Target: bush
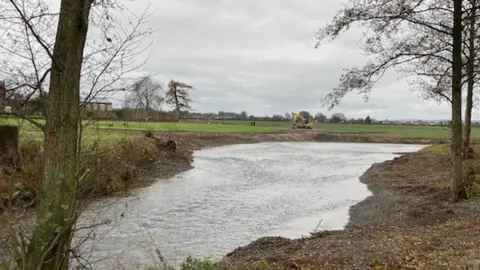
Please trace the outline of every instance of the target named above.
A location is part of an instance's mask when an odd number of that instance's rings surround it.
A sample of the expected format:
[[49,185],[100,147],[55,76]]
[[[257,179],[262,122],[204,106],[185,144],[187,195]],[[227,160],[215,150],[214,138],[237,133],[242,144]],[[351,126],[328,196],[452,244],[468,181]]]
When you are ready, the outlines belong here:
[[106,195],[120,190],[124,190],[128,187],[128,183],[136,176],[137,168],[154,162],[161,155],[155,145],[154,140],[139,137],[131,140],[124,139],[112,145],[100,149],[95,146],[85,150],[81,155],[82,157],[80,166],[83,177],[80,182],[79,197],[97,196]]
[[[32,204],[39,190],[39,183],[43,173],[43,164],[42,145],[37,141],[24,141],[20,144],[21,160],[21,169],[11,175],[11,179],[14,190],[13,191],[12,198],[15,205],[19,205],[23,207],[28,207]],[[8,190],[0,190],[1,198],[8,198]],[[6,178],[2,181],[8,181]]]
[[480,160],[478,154],[476,154],[472,147],[468,149],[470,150],[465,155],[463,163],[463,174],[462,176],[467,195],[470,198],[475,198],[480,197]]
[[[130,139],[124,139],[111,145],[99,147],[96,143],[84,148],[79,155],[79,163],[80,181],[78,193],[78,198],[94,197],[111,194],[115,192],[126,190],[131,187],[140,169],[153,164],[160,160],[168,160],[172,162],[174,167],[178,162],[188,163],[191,158],[191,153],[184,151],[172,152],[162,148],[158,139],[140,136]],[[42,143],[37,141],[24,141],[20,146],[22,157],[21,170],[12,175],[12,179],[14,187],[14,204],[20,207],[19,203],[24,207],[32,205],[40,187],[40,182],[43,172],[43,150]],[[0,179],[0,199],[6,199],[7,185],[1,182],[9,183],[4,179]]]
[[209,259],[208,258],[204,259],[195,259],[190,256],[188,257],[187,257],[186,261],[181,264],[181,270],[215,270],[215,264]]
[[[475,160],[470,164],[466,164],[472,166],[473,175],[473,179],[472,179],[470,184],[467,179],[466,185],[467,193],[470,198],[476,198],[480,197],[480,160]],[[463,170],[467,169],[468,171],[468,167]],[[464,178],[466,177],[465,175]]]

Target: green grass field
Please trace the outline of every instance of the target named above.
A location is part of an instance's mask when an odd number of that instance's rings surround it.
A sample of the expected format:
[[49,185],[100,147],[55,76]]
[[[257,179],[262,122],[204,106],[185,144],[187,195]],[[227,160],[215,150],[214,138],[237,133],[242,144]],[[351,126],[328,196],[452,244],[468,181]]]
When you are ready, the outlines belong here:
[[[192,122],[170,123],[148,122],[105,121],[99,121],[85,122],[84,135],[86,141],[94,141],[99,139],[107,141],[116,140],[130,136],[134,136],[132,131],[140,130],[165,131],[205,132],[232,133],[261,133],[281,131],[283,129],[291,129],[291,123],[287,121],[286,122],[268,121],[257,121],[255,126],[251,126],[249,121],[239,121],[232,120],[228,121],[218,121],[214,123],[200,122]],[[377,125],[316,123],[315,130],[356,132],[379,133],[416,138],[447,138],[451,135],[448,127],[436,126],[418,126],[396,125]],[[33,138],[41,140],[43,136],[39,129],[24,120],[11,118],[5,119],[0,119],[0,123],[12,124],[20,126],[22,138]],[[472,133],[472,138],[480,138],[480,128],[474,126]]]
[[[382,125],[374,124],[370,125],[364,124],[344,124],[322,123],[317,123],[315,126],[315,130],[351,132],[378,133],[416,138],[446,138],[450,137],[450,129],[445,126],[424,126],[402,125]],[[257,121],[257,127],[268,128],[275,130],[287,128],[291,128],[291,122],[265,121],[266,122]],[[234,125],[245,125],[249,127],[249,121],[224,121],[225,124]],[[480,138],[480,127],[472,127],[472,138]]]

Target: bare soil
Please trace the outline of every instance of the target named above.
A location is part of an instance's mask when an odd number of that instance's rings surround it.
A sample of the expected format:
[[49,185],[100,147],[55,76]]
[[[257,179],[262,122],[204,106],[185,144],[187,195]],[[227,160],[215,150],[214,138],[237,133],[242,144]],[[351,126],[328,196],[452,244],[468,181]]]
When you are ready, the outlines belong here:
[[274,133],[206,133],[184,132],[155,132],[155,136],[162,138],[175,140],[179,146],[192,150],[197,150],[202,148],[247,143],[276,142],[302,141],[307,142],[359,142],[382,143],[417,144],[433,144],[448,143],[448,140],[442,139],[408,138],[408,137],[379,134],[353,133],[341,133],[310,131],[290,131],[292,132]]

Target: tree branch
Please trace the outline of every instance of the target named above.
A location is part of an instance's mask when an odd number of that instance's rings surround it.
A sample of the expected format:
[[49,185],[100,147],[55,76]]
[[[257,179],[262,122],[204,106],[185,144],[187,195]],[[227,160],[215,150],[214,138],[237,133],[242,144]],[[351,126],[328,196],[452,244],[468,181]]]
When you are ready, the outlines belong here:
[[30,20],[27,20],[25,16],[14,0],[8,0],[14,7],[20,16],[24,23],[28,28],[31,32],[32,34],[39,43],[44,49],[50,58],[54,61],[53,55],[46,43],[36,32],[32,25],[30,24]]

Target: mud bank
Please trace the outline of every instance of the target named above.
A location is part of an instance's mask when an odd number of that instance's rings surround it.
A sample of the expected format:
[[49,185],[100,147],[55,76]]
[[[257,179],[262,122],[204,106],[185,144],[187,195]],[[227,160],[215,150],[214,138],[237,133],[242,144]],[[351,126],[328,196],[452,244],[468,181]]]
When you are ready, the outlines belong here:
[[291,240],[279,237],[268,237],[259,239],[226,255],[219,265],[220,269],[250,269],[255,263],[264,259],[269,262],[273,269],[476,269],[480,252],[480,203],[476,201],[467,201],[455,204],[449,202],[448,180],[450,164],[449,157],[426,151],[410,153],[393,160],[373,165],[360,179],[374,194],[351,208],[349,222],[343,231],[327,231],[316,233],[307,238]]
[[355,142],[378,143],[416,144],[439,144],[448,143],[449,141],[445,139],[435,139],[413,138],[380,134],[350,133],[339,133],[311,131],[303,131],[293,132],[273,133],[205,133],[183,132],[155,132],[155,136],[174,140],[182,147],[192,150],[197,150],[202,148],[228,145],[235,144],[268,142],[299,142],[303,141],[314,142]]

